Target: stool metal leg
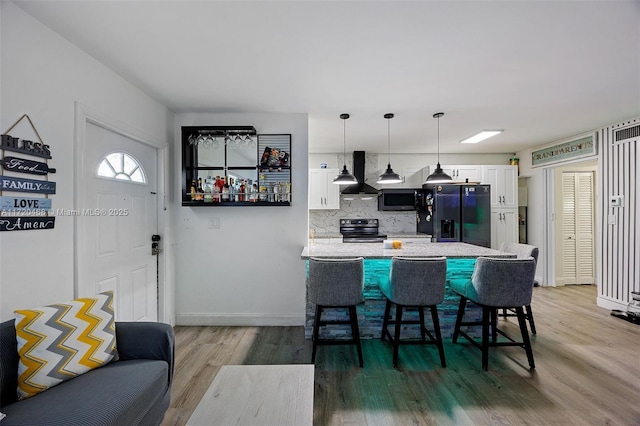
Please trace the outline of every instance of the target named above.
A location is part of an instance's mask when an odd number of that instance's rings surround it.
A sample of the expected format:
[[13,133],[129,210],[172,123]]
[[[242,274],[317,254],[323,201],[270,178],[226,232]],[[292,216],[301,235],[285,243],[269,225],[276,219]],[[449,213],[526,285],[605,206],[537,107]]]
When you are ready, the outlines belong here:
[[460,300],[459,305],[457,317],[452,338],[452,342],[455,343],[457,342],[457,339],[460,332],[460,328],[464,314],[465,309],[467,301],[467,300],[464,296],[460,296]]
[[382,330],[381,339],[383,342],[386,338],[387,329],[391,307],[391,301],[387,299],[384,313]]
[[528,305],[525,307],[526,311],[526,315],[529,321],[529,324],[531,329],[531,333],[535,335],[536,333],[535,323],[534,320],[531,307],[532,306]]
[[437,307],[434,305],[430,307],[432,318],[433,325],[434,325],[436,341],[440,357],[442,367],[446,369],[446,363],[445,358],[442,338],[440,328],[439,320],[437,312]]
[[488,371],[488,360],[489,338],[490,324],[491,318],[491,314],[492,308],[482,306],[482,342],[481,346],[482,352],[482,366],[483,370]]
[[524,311],[522,307],[516,308],[516,312],[518,319],[523,341],[523,346],[526,352],[530,368],[535,370],[535,365],[529,336]]
[[349,307],[349,314],[351,326],[352,334],[352,338],[356,344],[359,360],[359,364],[362,369],[363,365],[363,358],[361,344],[359,329],[357,317],[357,312],[356,307],[357,306],[353,305]]
[[314,325],[312,338],[313,344],[311,363],[315,363],[317,344],[319,332],[321,314],[322,312],[322,308],[320,305],[316,305],[314,320]]
[[395,329],[395,334],[393,337],[393,367],[397,367],[399,348],[399,344],[401,328],[402,313],[402,309],[403,309],[401,305],[396,305]]
[[426,307],[422,306],[418,308],[419,314],[420,330],[421,334],[421,338],[423,342],[426,342],[425,324],[424,317],[424,310],[425,308]]
[[497,340],[497,324],[498,310],[496,309],[492,309],[491,312],[491,327],[492,341],[494,344]]

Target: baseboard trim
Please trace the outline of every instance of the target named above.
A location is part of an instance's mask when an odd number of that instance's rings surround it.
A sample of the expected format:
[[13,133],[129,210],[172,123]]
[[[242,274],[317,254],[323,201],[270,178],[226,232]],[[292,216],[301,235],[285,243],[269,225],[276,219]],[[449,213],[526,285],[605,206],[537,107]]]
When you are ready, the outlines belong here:
[[203,313],[199,314],[176,314],[176,325],[181,326],[304,326],[305,322],[305,314],[289,314],[279,315],[257,314],[210,314]]
[[616,301],[606,298],[602,296],[598,296],[597,301],[597,306],[611,310],[619,310],[626,311],[627,309],[627,304],[623,302]]

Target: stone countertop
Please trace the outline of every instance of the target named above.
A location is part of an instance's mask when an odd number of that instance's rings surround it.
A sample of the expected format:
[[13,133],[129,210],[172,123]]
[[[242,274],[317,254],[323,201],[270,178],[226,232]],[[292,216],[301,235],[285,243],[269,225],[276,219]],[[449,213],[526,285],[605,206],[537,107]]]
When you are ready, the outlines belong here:
[[360,256],[369,259],[383,259],[395,256],[418,257],[429,257],[444,256],[454,258],[475,258],[480,256],[503,257],[516,257],[510,253],[465,243],[440,243],[418,244],[403,244],[402,249],[384,249],[382,243],[347,243],[316,240],[303,248],[301,258],[306,260],[310,257],[343,258],[356,257]]
[[[416,238],[425,239],[431,239],[432,235],[421,233],[396,233],[379,231],[383,234],[386,234],[388,239]],[[312,236],[317,240],[327,239],[332,238],[343,238],[341,233],[338,232],[334,233],[317,233]]]

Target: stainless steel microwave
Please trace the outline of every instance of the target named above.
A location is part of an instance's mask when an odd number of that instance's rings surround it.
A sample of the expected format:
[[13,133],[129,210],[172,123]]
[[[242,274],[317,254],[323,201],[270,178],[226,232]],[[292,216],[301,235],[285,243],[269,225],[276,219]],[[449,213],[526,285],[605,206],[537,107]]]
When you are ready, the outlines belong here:
[[378,210],[387,211],[407,211],[416,210],[418,205],[419,197],[422,193],[422,189],[402,188],[395,188],[391,189],[382,189],[378,198]]

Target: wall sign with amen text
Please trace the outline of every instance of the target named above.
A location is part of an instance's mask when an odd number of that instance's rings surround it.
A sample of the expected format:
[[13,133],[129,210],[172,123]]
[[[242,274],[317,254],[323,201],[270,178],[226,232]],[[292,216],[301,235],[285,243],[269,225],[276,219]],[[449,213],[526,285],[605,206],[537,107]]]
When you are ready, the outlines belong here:
[[[48,196],[56,193],[56,183],[48,180],[48,174],[57,172],[55,168],[48,167],[47,160],[52,158],[50,147],[44,143],[30,118],[25,114],[0,136],[0,166],[0,232],[5,231],[36,230],[53,229],[55,224],[55,216],[51,215],[52,203]],[[14,137],[8,134],[23,119],[27,119],[39,142]],[[16,174],[38,175],[32,179],[14,176]],[[19,153],[21,157],[4,155],[7,151]],[[44,197],[35,197],[30,194],[44,194]],[[37,159],[21,158],[24,156],[38,157]],[[17,193],[8,197],[4,192]]]

